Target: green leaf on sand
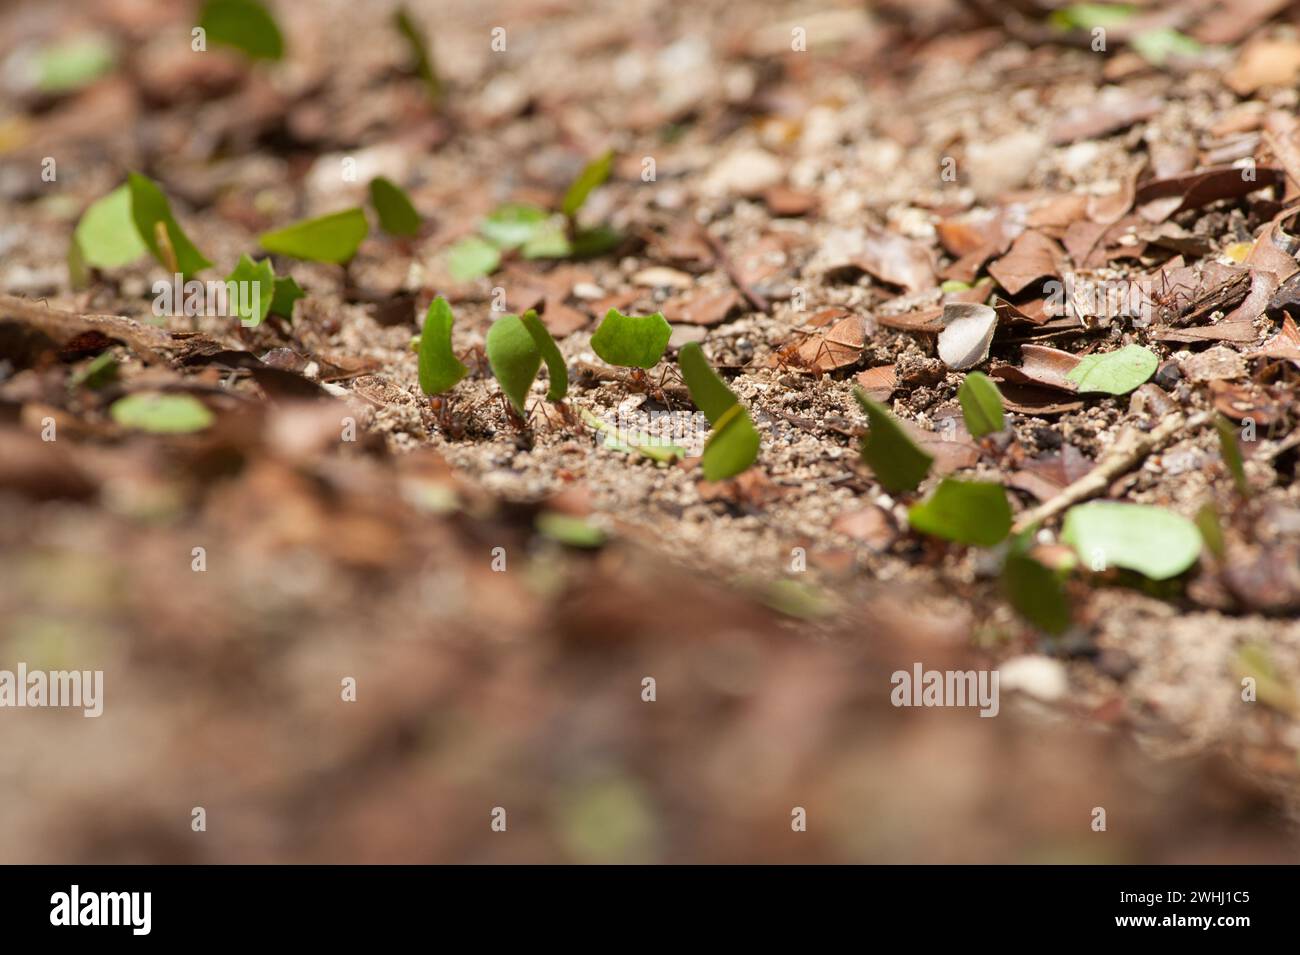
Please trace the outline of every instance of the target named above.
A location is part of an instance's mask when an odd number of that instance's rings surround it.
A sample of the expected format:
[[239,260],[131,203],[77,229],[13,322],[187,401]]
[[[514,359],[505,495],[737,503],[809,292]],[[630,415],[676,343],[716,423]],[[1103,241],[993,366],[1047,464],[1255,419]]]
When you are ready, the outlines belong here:
[[542,511],[535,520],[535,527],[542,536],[568,546],[580,548],[595,548],[600,546],[606,541],[606,534],[602,529],[592,524],[584,518],[552,511]]
[[269,252],[304,260],[338,264],[345,263],[353,258],[370,230],[363,210],[357,207],[319,217],[298,222],[281,229],[265,233],[258,238],[262,248]]
[[1147,349],[1137,345],[1129,345],[1116,351],[1084,356],[1067,375],[1068,380],[1075,384],[1078,392],[1083,393],[1097,392],[1115,395],[1122,395],[1132,391],[1148,380],[1155,371],[1159,363],[1157,356]]
[[1232,476],[1238,491],[1244,498],[1250,496],[1250,488],[1245,474],[1243,458],[1237,436],[1236,426],[1222,414],[1217,414],[1215,423],[1220,445],[1221,455]]
[[257,59],[279,60],[283,57],[284,47],[283,36],[273,16],[266,6],[257,0],[208,0],[200,14],[199,26],[203,28],[209,41],[237,48],[250,57]]
[[174,434],[195,432],[209,427],[215,419],[211,411],[195,397],[185,394],[169,394],[140,392],[118,399],[110,408],[110,415],[119,426],[155,433]]
[[406,7],[402,5],[394,14],[394,25],[406,41],[410,52],[412,67],[417,75],[423,80],[430,98],[435,104],[440,101],[442,94],[442,87],[425,34],[410,14]]
[[504,315],[495,321],[489,329],[486,338],[486,350],[490,366],[502,389],[514,407],[520,414],[524,413],[528,392],[542,364],[542,355],[531,332],[520,317],[515,315]]
[[959,389],[958,398],[967,428],[971,435],[978,439],[988,434],[1000,431],[1005,427],[1005,416],[1001,395],[995,384],[987,376],[980,372],[971,372],[966,377]]
[[454,318],[452,310],[445,297],[437,296],[430,305],[424,320],[419,349],[419,382],[424,395],[436,395],[448,391],[464,378],[469,369],[455,357],[452,347],[452,327]]
[[561,210],[566,217],[573,218],[585,203],[591,192],[607,180],[612,170],[614,155],[613,150],[608,150],[587,164],[571,184],[563,199]]
[[584,408],[580,411],[584,422],[604,436],[604,447],[629,454],[638,453],[661,465],[665,465],[685,457],[687,451],[682,447],[665,442],[663,438],[639,432],[633,433],[624,431],[601,419]]
[[661,312],[643,316],[624,315],[612,307],[607,313],[591,339],[591,347],[598,356],[611,365],[647,369],[657,364],[662,357],[672,333],[671,327]]
[[501,250],[509,250],[522,246],[534,237],[550,217],[550,213],[537,206],[524,203],[506,203],[496,208],[479,226],[480,233]]
[[386,177],[376,177],[370,182],[369,189],[371,202],[379,216],[381,228],[390,235],[408,237],[417,235],[421,225],[421,218],[406,192]]
[[945,478],[929,499],[911,506],[908,516],[909,523],[915,529],[930,535],[965,544],[992,547],[1005,539],[1011,528],[1012,514],[1004,489],[997,483],[959,480]]
[[15,64],[19,85],[33,88],[45,94],[68,93],[88,85],[110,71],[115,64],[116,56],[113,42],[99,33],[83,33],[42,48],[34,56],[28,64]]
[[882,405],[872,399],[860,388],[855,388],[854,395],[860,406],[868,416],[870,428],[861,445],[861,456],[885,489],[895,493],[914,490],[929,472],[934,458],[916,445],[901,423]]
[[744,471],[754,463],[760,446],[760,437],[747,411],[708,363],[698,342],[689,342],[679,351],[679,364],[693,401],[710,422],[712,430],[704,448],[701,463],[705,480],[716,481],[732,477]]
[[1097,571],[1116,566],[1136,571],[1153,580],[1165,580],[1181,574],[1195,563],[1201,548],[1201,535],[1193,522],[1171,511],[1148,505],[1113,502],[1096,502],[1074,506],[1066,514],[1060,540],[1073,547],[1083,564]]
[[212,265],[193,245],[173,217],[169,203],[162,191],[153,181],[137,173],[129,175],[128,184],[131,196],[132,216],[138,236],[158,261],[168,268],[173,268],[186,278]]
[[241,323],[247,327],[258,327],[271,309],[274,298],[276,280],[269,258],[255,263],[246,253],[240,259],[236,267],[227,278],[227,282],[239,283],[238,287],[230,297],[231,302],[236,303]]
[[135,261],[148,251],[137,230],[132,214],[132,199],[130,186],[123,184],[89,206],[81,218],[74,232],[74,239],[84,263],[97,268],[108,269],[123,266]]
[[447,261],[447,268],[453,279],[459,282],[466,282],[489,275],[497,269],[501,260],[501,252],[497,247],[476,236],[470,236],[455,243],[448,252]]

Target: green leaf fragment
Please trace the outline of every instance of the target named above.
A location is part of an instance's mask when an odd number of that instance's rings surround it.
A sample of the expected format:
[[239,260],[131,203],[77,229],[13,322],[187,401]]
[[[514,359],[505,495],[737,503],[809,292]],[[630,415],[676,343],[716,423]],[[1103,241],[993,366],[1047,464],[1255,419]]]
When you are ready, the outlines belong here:
[[119,366],[111,351],[104,351],[96,357],[82,370],[73,378],[71,384],[75,387],[83,385],[92,389],[99,389],[117,378]]
[[284,228],[265,233],[259,237],[259,243],[266,251],[299,259],[326,263],[341,264],[352,259],[370,230],[362,208],[351,208],[339,212],[298,222]]
[[1050,21],[1055,28],[1068,31],[1073,29],[1090,30],[1100,27],[1104,28],[1118,25],[1133,17],[1137,12],[1137,7],[1125,4],[1079,3],[1053,12],[1050,17]]
[[532,239],[550,218],[550,214],[540,207],[524,203],[507,203],[496,208],[479,226],[480,233],[501,250],[508,250],[520,247]]
[[1137,53],[1153,65],[1162,67],[1170,58],[1198,56],[1204,49],[1198,41],[1170,27],[1159,27],[1139,33],[1129,38],[1128,43]]
[[1058,635],[1064,632],[1071,624],[1071,608],[1060,574],[1027,554],[1014,547],[1006,558],[1001,575],[1002,589],[1013,608],[1030,623],[1049,634]]
[[427,38],[406,7],[402,5],[394,14],[394,26],[407,42],[414,72],[423,80],[431,100],[436,104],[442,99],[442,85],[436,70]]
[[211,42],[237,48],[253,59],[279,60],[283,57],[284,47],[283,36],[271,12],[258,0],[208,0],[201,13],[199,23]]
[[928,473],[934,458],[916,445],[901,423],[884,406],[870,398],[861,388],[855,388],[854,395],[860,406],[868,416],[870,429],[861,444],[861,458],[872,470],[884,488],[895,493],[914,490]]
[[258,327],[271,309],[274,298],[276,281],[270,261],[266,259],[255,263],[246,253],[240,259],[236,267],[226,279],[227,283],[235,283],[229,291],[228,301],[236,305],[236,313],[245,327]]
[[120,426],[154,433],[169,434],[189,433],[205,429],[213,423],[215,418],[211,411],[194,396],[183,394],[169,394],[141,392],[126,396],[114,402],[110,409],[111,418]]
[[621,244],[624,238],[622,234],[607,226],[596,226],[588,229],[579,229],[573,238],[571,244],[571,255],[576,258],[592,258],[602,255],[615,249]]
[[562,218],[552,217],[544,222],[523,245],[520,251],[525,259],[555,259],[568,258],[573,252]]
[[971,435],[978,439],[988,434],[1000,431],[1005,427],[1005,415],[1001,395],[994,382],[981,372],[972,372],[966,376],[959,390],[958,398],[967,428]]
[[149,250],[141,240],[132,213],[132,194],[129,186],[124,184],[88,206],[74,231],[74,240],[83,263],[96,268],[110,269],[133,263]]
[[535,521],[535,527],[541,535],[562,544],[579,548],[596,548],[605,543],[607,536],[603,530],[583,518],[552,511],[544,511],[538,515]]
[[273,297],[270,307],[270,313],[281,316],[287,319],[292,319],[294,303],[298,300],[304,298],[305,294],[296,281],[290,276],[275,277]]
[[686,450],[679,446],[666,443],[659,437],[641,432],[633,433],[624,432],[585,409],[580,409],[584,422],[604,436],[604,447],[624,453],[631,454],[636,453],[648,458],[661,465],[665,465],[686,457]]
[[24,76],[26,84],[45,94],[59,94],[73,91],[88,85],[113,69],[116,59],[116,52],[111,39],[96,33],[85,33],[42,48],[37,52],[30,63],[30,77]]
[[563,356],[553,338],[535,311],[530,309],[520,318],[532,338],[547,368],[550,383],[546,399],[553,402],[562,401],[567,393],[568,378],[566,365]]
[[624,315],[612,307],[607,313],[591,339],[591,347],[599,357],[611,365],[649,369],[659,362],[662,357],[672,333],[671,327],[661,312],[643,316]]
[[679,352],[679,364],[693,401],[712,425],[712,431],[705,444],[701,461],[702,470],[706,480],[715,481],[732,477],[750,467],[757,457],[761,439],[746,409],[707,362],[699,342],[689,342]]
[[1220,445],[1221,455],[1233,478],[1238,491],[1244,497],[1250,497],[1250,489],[1244,469],[1244,462],[1237,436],[1236,426],[1222,414],[1217,414],[1215,423]]
[[514,407],[520,414],[524,413],[528,392],[542,364],[542,356],[533,335],[520,317],[515,315],[504,315],[493,323],[486,336],[486,350],[490,366],[502,389]]
[[421,225],[421,218],[406,192],[386,177],[376,177],[370,182],[369,189],[371,202],[379,216],[381,228],[390,235],[409,237],[417,235]]
[[585,203],[592,191],[604,183],[608,178],[612,170],[614,155],[613,150],[608,150],[587,164],[581,171],[567,190],[562,203],[561,210],[566,217],[573,218]]
[[[169,268],[174,267],[185,278],[213,265],[193,244],[174,219],[168,200],[156,183],[141,174],[131,173],[128,180],[131,202],[132,216],[139,238],[159,262]],[[160,232],[166,236],[166,246],[161,242]]]
[[959,480],[945,478],[929,499],[911,506],[908,516],[910,525],[918,531],[959,543],[991,547],[1005,539],[1011,529],[1012,515],[1004,488],[998,483]]
[[1122,395],[1132,391],[1148,380],[1155,371],[1159,362],[1157,356],[1147,349],[1137,345],[1130,345],[1116,351],[1084,356],[1067,375],[1068,380],[1074,383],[1079,393],[1099,392],[1115,395]]
[[456,357],[452,348],[452,335],[453,315],[451,307],[444,297],[439,296],[431,303],[424,320],[419,349],[419,382],[424,395],[436,395],[448,391],[463,379],[469,369]]
[[1225,541],[1218,513],[1212,501],[1207,501],[1198,510],[1195,517],[1195,523],[1206,546],[1216,558],[1222,559],[1226,551]]
[[501,252],[497,247],[482,239],[474,236],[457,241],[448,251],[447,268],[453,279],[460,282],[466,282],[489,275],[499,267],[501,259]]
[[1165,580],[1181,574],[1196,562],[1201,548],[1201,535],[1193,522],[1173,512],[1153,506],[1113,502],[1096,502],[1072,507],[1066,515],[1060,539],[1073,547],[1083,564],[1097,571],[1116,566],[1136,571],[1153,580]]

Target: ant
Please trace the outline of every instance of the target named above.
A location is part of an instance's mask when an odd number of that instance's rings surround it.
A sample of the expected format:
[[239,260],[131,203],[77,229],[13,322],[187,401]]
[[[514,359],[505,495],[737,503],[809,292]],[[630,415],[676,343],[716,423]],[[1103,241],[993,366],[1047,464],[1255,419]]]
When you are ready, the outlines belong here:
[[628,380],[628,386],[646,394],[671,410],[672,403],[664,388],[668,384],[667,377],[671,373],[675,380],[672,384],[684,384],[680,376],[671,366],[665,365],[657,382],[652,379],[643,368],[632,368]]

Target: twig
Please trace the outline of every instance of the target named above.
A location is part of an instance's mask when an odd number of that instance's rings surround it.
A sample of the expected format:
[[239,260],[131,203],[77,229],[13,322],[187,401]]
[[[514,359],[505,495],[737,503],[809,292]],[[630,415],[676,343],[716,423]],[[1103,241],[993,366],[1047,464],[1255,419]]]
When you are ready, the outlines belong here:
[[767,299],[745,282],[721,242],[706,229],[701,227],[701,234],[730,280],[737,289],[750,304],[755,309],[765,314],[770,314],[771,306]]
[[1018,533],[1063,511],[1074,504],[1103,492],[1115,478],[1131,469],[1140,461],[1169,442],[1181,431],[1192,432],[1209,422],[1211,415],[1202,411],[1188,420],[1182,412],[1176,412],[1148,433],[1134,428],[1126,430],[1092,470],[1060,491],[1057,495],[1020,515],[1012,529]]

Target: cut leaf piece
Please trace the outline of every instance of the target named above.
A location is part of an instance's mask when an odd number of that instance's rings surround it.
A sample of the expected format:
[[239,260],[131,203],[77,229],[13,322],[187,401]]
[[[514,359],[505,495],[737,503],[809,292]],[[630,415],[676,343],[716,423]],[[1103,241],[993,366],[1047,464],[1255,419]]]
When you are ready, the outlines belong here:
[[545,537],[568,546],[582,548],[595,548],[601,546],[606,540],[605,532],[584,518],[553,511],[544,511],[537,516],[535,523],[536,530]]
[[235,287],[230,290],[229,300],[235,307],[242,324],[247,327],[258,327],[270,311],[274,298],[276,281],[270,261],[265,259],[255,263],[248,255],[243,254],[233,272],[226,279],[227,283],[235,283]]
[[1000,393],[994,383],[981,372],[973,372],[967,375],[959,390],[958,397],[967,429],[974,438],[981,438],[988,434],[1000,431],[1005,427],[1005,413]]
[[551,335],[539,318],[535,310],[530,309],[520,318],[532,339],[547,367],[549,379],[549,387],[546,399],[553,402],[562,401],[567,394],[568,374],[563,357]]
[[666,443],[659,437],[639,432],[631,433],[622,430],[596,416],[584,408],[580,414],[586,423],[604,436],[604,447],[630,454],[638,453],[662,465],[684,458],[687,450],[679,446]]
[[451,333],[454,318],[450,305],[444,297],[439,296],[433,300],[427,311],[420,338],[419,357],[419,382],[424,395],[434,395],[444,393],[456,385],[468,372],[468,368],[458,360],[452,349]]
[[189,433],[208,428],[215,419],[211,411],[195,397],[185,394],[168,394],[141,392],[118,399],[110,408],[110,414],[114,421],[121,426],[155,433]]
[[370,182],[369,189],[371,202],[379,216],[381,228],[390,235],[409,237],[417,235],[421,225],[421,218],[406,192],[386,177],[376,177]]
[[960,543],[991,547],[1005,539],[1011,528],[1012,515],[1005,491],[999,483],[968,481],[945,478],[929,499],[912,506],[908,515],[909,524],[915,529],[934,536]]
[[585,203],[591,192],[605,182],[611,173],[614,157],[614,150],[608,150],[587,164],[571,184],[564,197],[561,210],[566,217],[573,218]]
[[435,104],[440,101],[442,94],[442,86],[436,70],[426,37],[405,6],[401,6],[394,14],[394,23],[398,31],[406,41],[410,52],[413,69],[424,83],[431,99]]
[[661,312],[643,316],[624,315],[612,307],[607,313],[591,339],[591,347],[599,357],[611,365],[647,369],[653,367],[662,357],[672,333],[671,327]]
[[16,65],[19,85],[31,87],[45,94],[67,93],[84,87],[110,71],[114,67],[116,56],[114,46],[109,39],[99,33],[85,33],[40,49],[28,64]]
[[1159,359],[1154,353],[1138,345],[1129,345],[1116,351],[1084,356],[1067,376],[1080,393],[1099,392],[1115,395],[1122,395],[1132,391],[1148,380],[1158,367]]
[[208,0],[201,13],[199,24],[211,42],[236,48],[255,59],[279,60],[283,57],[284,47],[282,34],[272,14],[259,0]]
[[264,233],[258,241],[266,251],[304,260],[340,264],[352,259],[370,229],[362,208],[351,208],[339,212],[295,223],[282,229]]
[[1205,544],[1216,558],[1222,559],[1226,551],[1226,547],[1221,523],[1213,501],[1206,501],[1198,510],[1195,517],[1195,522]]
[[520,250],[524,258],[529,259],[567,258],[572,254],[573,250],[566,232],[563,221],[560,217],[551,217],[541,224]]
[[873,400],[859,387],[855,387],[854,396],[868,417],[870,428],[868,435],[863,438],[861,446],[861,458],[873,471],[883,487],[892,492],[913,491],[929,471],[934,459],[914,442],[900,423],[884,406]]
[[186,278],[212,265],[193,245],[173,217],[169,203],[162,191],[153,181],[137,173],[131,173],[128,180],[131,197],[132,217],[139,237],[158,261],[169,269],[173,268]]
[[82,262],[95,268],[108,269],[126,265],[136,260],[148,251],[146,246],[140,239],[132,213],[132,195],[128,185],[124,184],[89,206],[74,231],[74,242],[78,245]]
[[447,269],[455,281],[465,282],[480,278],[490,274],[499,267],[501,259],[501,252],[497,247],[476,236],[470,236],[455,243],[448,252]]
[[1245,474],[1242,454],[1237,438],[1236,426],[1221,414],[1217,414],[1215,423],[1220,445],[1221,455],[1233,478],[1238,491],[1244,497],[1250,497],[1250,488]]
[[294,303],[298,300],[304,298],[305,294],[299,286],[295,279],[289,276],[282,276],[275,279],[273,296],[269,312],[292,320]]
[[1001,576],[1002,588],[1013,608],[1031,623],[1046,633],[1057,635],[1064,633],[1071,623],[1071,608],[1060,574],[1024,552],[1024,546],[1013,547],[1006,557]]
[[1153,506],[1113,502],[1096,502],[1072,507],[1066,515],[1060,539],[1074,548],[1084,565],[1098,571],[1117,566],[1136,571],[1153,580],[1165,580],[1181,574],[1196,562],[1201,546],[1201,536],[1193,522],[1173,512]]
[[503,391],[519,413],[523,415],[529,390],[542,364],[541,353],[531,333],[518,315],[504,315],[495,321],[489,329],[486,338],[486,350],[490,366]]
[[550,218],[550,214],[538,206],[522,203],[508,203],[496,208],[479,226],[479,231],[492,243],[504,251],[520,247],[532,239]]
[[710,422],[712,431],[705,445],[701,463],[704,476],[709,481],[722,480],[739,474],[752,465],[757,456],[761,439],[747,411],[734,394],[709,365],[698,342],[689,342],[680,349],[678,361],[693,401]]

